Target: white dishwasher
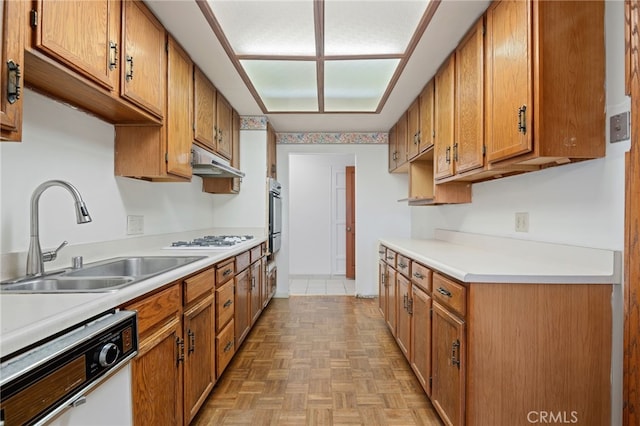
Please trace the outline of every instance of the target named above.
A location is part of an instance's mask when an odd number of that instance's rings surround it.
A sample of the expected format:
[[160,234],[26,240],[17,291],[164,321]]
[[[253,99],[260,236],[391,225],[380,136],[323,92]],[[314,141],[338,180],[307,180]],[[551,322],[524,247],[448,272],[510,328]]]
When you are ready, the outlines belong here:
[[36,345],[24,352],[3,361],[0,367],[0,426],[26,425],[85,426],[128,426],[132,424],[131,379],[130,361],[137,353],[138,341],[136,312],[126,311],[109,311]]

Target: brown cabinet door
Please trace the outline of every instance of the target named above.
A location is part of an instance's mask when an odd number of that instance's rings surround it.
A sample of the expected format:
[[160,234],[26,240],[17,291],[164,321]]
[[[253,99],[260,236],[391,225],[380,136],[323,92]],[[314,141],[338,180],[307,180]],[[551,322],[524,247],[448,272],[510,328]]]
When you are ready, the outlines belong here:
[[167,173],[189,178],[193,175],[190,161],[192,140],[192,117],[191,113],[192,101],[192,62],[184,50],[170,37],[168,44],[168,74],[167,119],[165,123],[167,130],[167,159]]
[[408,120],[408,114],[406,111],[400,118],[397,123],[396,128],[396,166],[399,167],[406,163],[407,161],[409,139]]
[[276,179],[277,177],[277,166],[276,135],[274,128],[268,123],[267,124],[267,163],[267,176]]
[[420,96],[419,100],[420,102],[420,134],[419,149],[421,153],[434,145],[434,91],[435,85],[434,78],[428,82]]
[[[0,50],[1,54],[0,63],[1,68],[0,75],[1,82],[0,107],[1,141],[20,141],[22,137],[22,95],[24,64],[24,33],[25,29],[24,22],[24,8],[22,2],[10,0],[0,0]],[[13,82],[9,88],[9,81]]]
[[400,274],[397,274],[397,323],[397,329],[396,340],[401,350],[407,359],[410,360],[411,336],[411,322],[409,306],[411,297],[410,290],[411,286],[409,280],[404,276]]
[[456,49],[455,70],[456,79],[455,84],[455,136],[453,150],[453,156],[456,174],[482,167],[483,163],[482,149],[484,142],[484,27],[483,17],[481,18],[463,40]]
[[464,421],[465,362],[465,323],[437,303],[433,303],[432,334],[432,388],[431,399],[434,406],[446,424],[455,425],[462,425]]
[[453,175],[453,162],[454,116],[455,92],[455,55],[452,54],[445,62],[438,72],[435,77],[435,127],[434,176],[436,179],[448,177]]
[[250,328],[250,292],[251,286],[250,273],[250,269],[245,269],[235,277],[235,306],[234,311],[235,333],[235,347],[238,348],[246,336]]
[[387,289],[387,313],[386,318],[387,324],[395,338],[397,331],[397,296],[396,285],[397,287],[396,278],[397,274],[395,270],[390,267],[387,267],[387,276],[388,280]]
[[263,306],[261,297],[262,275],[262,261],[254,262],[251,267],[250,280],[250,301],[251,323],[252,326],[260,315]]
[[182,424],[182,366],[179,360],[181,352],[181,330],[179,318],[175,318],[139,344],[139,354],[131,361],[132,379],[132,390],[133,422],[136,426],[143,425],[156,426],[160,425],[173,426]]
[[420,151],[420,128],[421,130],[420,121],[420,101],[418,97],[411,105],[407,111],[408,119],[408,130],[407,157],[410,159],[416,156]]
[[397,123],[389,130],[388,139],[388,155],[389,159],[388,164],[388,168],[389,172],[393,172],[397,167],[397,163],[396,159],[398,154],[397,151]]
[[[123,26],[122,54],[120,62],[121,96],[160,118],[164,116],[165,109],[166,77],[167,73],[166,50],[166,37],[164,28],[142,2],[130,0],[122,2]],[[93,2],[76,2],[83,4]]]
[[431,396],[431,388],[429,379],[431,375],[431,310],[432,300],[430,296],[416,285],[412,285],[412,296],[410,305],[412,313],[411,320],[412,331],[411,340],[411,356],[410,360],[411,366],[419,381],[427,395]]
[[120,3],[113,0],[100,0],[84,2],[42,0],[36,3],[38,20],[36,28],[34,44],[36,48],[66,65],[76,72],[80,74],[106,89],[111,91],[117,88],[118,76],[116,69],[118,62],[116,57],[118,46],[119,36],[118,31],[119,27]]
[[492,4],[487,13],[487,50],[486,54],[487,76],[487,162],[494,162],[532,151],[532,118],[533,113],[531,72],[532,68],[532,60],[530,42],[531,3],[527,1],[500,1]]
[[195,67],[194,72],[194,91],[193,102],[194,113],[193,138],[195,142],[212,152],[216,150],[216,139],[214,133],[216,98],[216,89],[199,68]]
[[383,261],[379,261],[379,273],[378,282],[379,292],[378,301],[381,314],[386,320],[387,306],[387,279],[388,281],[387,272],[387,265]]
[[218,91],[217,96],[216,111],[217,119],[216,117],[217,147],[217,152],[219,155],[228,159],[232,159],[232,108],[223,96]]
[[213,335],[214,329],[214,295],[210,294],[183,313],[183,334],[185,338],[184,385],[184,414],[185,424],[189,423],[195,416],[214,385],[215,379],[215,364]]

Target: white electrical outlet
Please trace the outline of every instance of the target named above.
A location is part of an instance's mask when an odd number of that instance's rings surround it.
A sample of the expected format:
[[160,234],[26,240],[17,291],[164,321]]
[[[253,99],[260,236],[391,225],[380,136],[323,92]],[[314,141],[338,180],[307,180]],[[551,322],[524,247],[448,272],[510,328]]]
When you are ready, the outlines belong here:
[[131,235],[142,234],[144,233],[144,216],[140,215],[127,215],[127,235]]
[[529,232],[529,213],[527,212],[516,212],[515,215],[515,231],[518,232]]

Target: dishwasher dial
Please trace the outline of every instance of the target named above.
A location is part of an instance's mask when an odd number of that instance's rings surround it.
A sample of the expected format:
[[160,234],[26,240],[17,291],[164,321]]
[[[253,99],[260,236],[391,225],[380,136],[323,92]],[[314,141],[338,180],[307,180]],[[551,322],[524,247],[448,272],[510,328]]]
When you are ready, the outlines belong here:
[[98,360],[99,364],[103,367],[109,367],[115,363],[120,352],[118,347],[113,343],[106,343],[101,349],[99,353]]

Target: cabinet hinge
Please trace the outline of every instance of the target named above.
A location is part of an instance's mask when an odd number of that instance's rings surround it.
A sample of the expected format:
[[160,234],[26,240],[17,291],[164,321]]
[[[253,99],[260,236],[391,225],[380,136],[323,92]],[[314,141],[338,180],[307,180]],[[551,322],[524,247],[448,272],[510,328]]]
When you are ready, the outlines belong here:
[[430,310],[429,315],[430,313],[430,318],[434,317],[433,316],[433,308],[430,308]]
[[486,156],[486,145],[483,145],[482,148],[482,155],[485,156]]
[[428,380],[429,386],[430,388],[432,385],[432,377],[430,376]]
[[36,10],[31,10],[30,13],[30,24],[32,28],[36,28],[37,26],[38,18],[38,14]]
[[168,153],[165,153],[165,163],[168,163]]
[[482,29],[482,34],[483,36],[486,35],[486,24],[483,24]]
[[169,50],[169,42],[167,41],[165,41],[165,50],[168,54]]

